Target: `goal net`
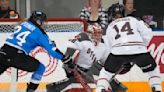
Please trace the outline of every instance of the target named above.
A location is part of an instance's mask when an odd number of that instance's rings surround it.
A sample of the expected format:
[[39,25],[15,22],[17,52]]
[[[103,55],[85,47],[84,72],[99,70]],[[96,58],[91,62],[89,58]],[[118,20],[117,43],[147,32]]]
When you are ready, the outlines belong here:
[[[84,21],[79,18],[56,18],[58,19],[51,18],[53,19],[48,19],[48,20],[45,27],[44,28],[49,36],[51,40],[54,40],[61,51],[64,48],[63,43],[70,38],[72,38],[77,34],[86,30],[86,25],[85,21]],[[59,67],[61,64],[55,59],[49,56],[47,52],[43,49],[40,47],[38,47],[30,53],[30,55],[40,60],[46,66],[46,70],[42,79],[43,85],[40,85],[39,88],[41,89],[45,89],[45,83],[57,81],[63,78],[64,78],[65,75],[64,75]],[[0,76],[0,92],[1,92],[1,90],[7,90],[11,92],[19,92],[19,90],[24,90],[26,87],[26,83],[30,81],[31,75],[30,73],[20,70],[18,70],[14,68],[9,68]],[[14,27],[20,23],[21,23],[22,20],[12,19],[1,19],[0,22],[0,38],[1,42],[0,45],[1,47],[4,43],[6,38],[7,37],[14,32]]]

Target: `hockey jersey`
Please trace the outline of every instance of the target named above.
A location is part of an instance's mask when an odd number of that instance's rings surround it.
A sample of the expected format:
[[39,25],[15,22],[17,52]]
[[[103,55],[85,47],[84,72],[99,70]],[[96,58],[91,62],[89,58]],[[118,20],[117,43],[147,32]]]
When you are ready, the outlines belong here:
[[104,38],[107,43],[106,43],[109,48],[111,48],[111,53],[118,55],[131,54],[136,54],[143,53],[147,52],[147,46],[149,43],[152,37],[152,32],[151,28],[150,28],[141,20],[137,20],[136,18],[130,17],[124,17],[126,18],[121,18],[117,19],[109,24],[108,29],[107,27],[107,32]]
[[60,59],[64,58],[63,57],[63,54],[56,51],[56,46],[54,42],[50,40],[46,33],[41,30],[41,28],[37,27],[35,24],[30,21],[27,21],[23,22],[15,28],[16,31],[11,36],[6,39],[6,44],[10,45],[11,46],[15,47],[24,51],[28,54],[29,54],[31,50],[32,50],[38,46],[40,46],[47,50],[49,54],[55,58]]

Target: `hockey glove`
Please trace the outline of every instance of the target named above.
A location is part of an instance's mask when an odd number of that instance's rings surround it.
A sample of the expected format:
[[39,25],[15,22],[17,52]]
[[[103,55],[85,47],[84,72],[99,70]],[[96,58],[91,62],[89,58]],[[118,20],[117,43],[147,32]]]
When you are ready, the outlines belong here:
[[75,64],[70,56],[65,56],[62,60],[64,64],[68,66],[68,68],[74,69],[75,65]]

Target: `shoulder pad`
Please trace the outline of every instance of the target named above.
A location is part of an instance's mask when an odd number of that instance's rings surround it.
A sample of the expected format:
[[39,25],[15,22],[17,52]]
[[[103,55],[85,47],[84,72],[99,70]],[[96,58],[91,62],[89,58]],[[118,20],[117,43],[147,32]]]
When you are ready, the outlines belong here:
[[79,34],[74,37],[74,39],[69,39],[69,41],[73,42],[73,43],[77,41],[82,42],[83,41],[87,41],[85,40],[90,41],[91,41],[88,35],[86,34],[88,33],[83,32]]
[[76,35],[80,38],[76,39],[80,42],[83,41],[91,41],[91,40],[88,35],[87,33],[83,32],[81,33],[78,35]]

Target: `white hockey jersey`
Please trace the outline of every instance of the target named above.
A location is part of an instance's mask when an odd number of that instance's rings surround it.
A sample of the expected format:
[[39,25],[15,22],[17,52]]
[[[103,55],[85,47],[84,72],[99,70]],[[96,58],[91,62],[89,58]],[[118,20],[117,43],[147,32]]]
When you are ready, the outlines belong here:
[[141,20],[137,20],[136,18],[130,17],[124,17],[126,18],[121,18],[117,19],[109,24],[108,29],[107,27],[107,32],[104,38],[106,43],[109,49],[110,47],[111,49],[111,53],[115,54],[116,55],[127,55],[143,53],[147,52],[147,47],[146,47],[149,43],[152,37],[152,32],[151,28],[150,28]]
[[79,56],[78,59],[76,63],[81,67],[86,68],[84,69],[88,69],[92,66],[93,62],[99,62],[103,64],[105,61],[108,55],[109,51],[106,50],[106,45],[104,43],[100,43],[97,45],[93,44],[95,43],[91,41],[86,33],[81,33],[78,35],[78,39],[75,39],[69,42],[69,44],[67,44],[67,47],[69,47],[79,50],[80,54],[79,52]]

